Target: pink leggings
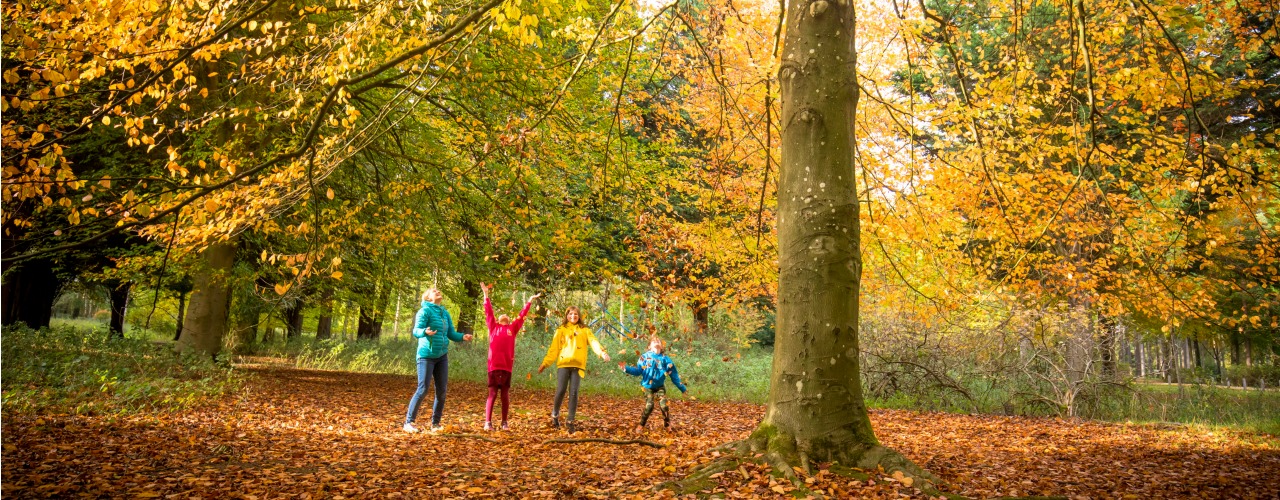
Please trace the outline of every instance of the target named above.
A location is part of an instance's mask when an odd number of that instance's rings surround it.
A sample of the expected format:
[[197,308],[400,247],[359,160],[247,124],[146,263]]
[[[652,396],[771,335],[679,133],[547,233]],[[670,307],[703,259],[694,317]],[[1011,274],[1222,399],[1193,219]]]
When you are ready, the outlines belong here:
[[507,422],[508,418],[509,392],[509,388],[504,388],[488,387],[488,394],[485,409],[485,419],[487,423],[492,420],[493,409],[496,396],[500,393],[501,397],[502,410],[501,414],[503,423]]
[[511,372],[503,370],[496,370],[488,372],[488,395],[486,403],[485,416],[486,423],[492,421],[492,415],[495,398],[499,393],[501,394],[502,408],[502,421],[507,423],[508,411],[508,405],[509,399],[508,395],[511,379]]

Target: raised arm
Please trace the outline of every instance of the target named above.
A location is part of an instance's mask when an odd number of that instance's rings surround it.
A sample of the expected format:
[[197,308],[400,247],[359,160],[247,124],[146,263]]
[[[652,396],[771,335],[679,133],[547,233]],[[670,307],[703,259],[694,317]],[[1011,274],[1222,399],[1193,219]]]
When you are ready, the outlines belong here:
[[480,284],[483,294],[483,306],[485,317],[485,321],[486,329],[492,332],[496,324],[496,320],[493,311],[489,294],[492,286],[481,282]]
[[483,306],[485,317],[485,322],[487,330],[491,332],[495,329],[496,321],[490,299],[486,294],[483,302]]
[[542,293],[538,293],[528,299],[526,303],[515,320],[512,321],[513,329],[512,327],[513,335],[515,335],[519,333],[534,300],[540,297]]

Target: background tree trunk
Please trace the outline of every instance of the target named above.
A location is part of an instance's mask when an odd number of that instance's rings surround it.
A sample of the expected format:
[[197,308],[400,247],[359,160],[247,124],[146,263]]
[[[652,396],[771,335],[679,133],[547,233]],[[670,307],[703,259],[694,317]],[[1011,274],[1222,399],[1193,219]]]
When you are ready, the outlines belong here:
[[474,334],[474,327],[476,319],[476,312],[481,296],[481,292],[479,284],[476,280],[468,278],[463,283],[463,287],[465,295],[464,300],[459,301],[460,311],[458,317],[457,330],[462,333],[467,334]]
[[55,271],[53,261],[46,259],[34,259],[15,265],[16,269],[10,270],[0,290],[0,301],[2,301],[2,312],[0,318],[5,326],[22,322],[32,328],[37,329],[49,326],[52,315],[52,307],[64,283]]
[[[109,332],[108,336],[111,338],[123,339],[124,335],[123,328],[124,328],[126,312],[132,286],[132,282],[111,282],[107,287],[110,300],[110,313]],[[155,293],[161,293],[158,289]]]
[[694,303],[693,310],[693,314],[697,330],[696,336],[701,337],[705,336],[709,327],[709,321],[710,305],[705,301],[699,300]]
[[356,334],[356,339],[377,339],[380,335],[380,319],[376,317],[376,307],[370,306],[361,306],[359,310],[359,319]]
[[1115,358],[1117,329],[1117,323],[1113,317],[1103,315],[1100,319],[1100,327],[1098,347],[1100,352],[1100,360],[1102,376],[1108,380],[1114,379],[1116,374],[1116,362]]
[[333,296],[333,289],[325,286],[320,299],[321,312],[317,322],[317,328],[316,337],[320,340],[329,339],[332,335]]
[[285,321],[286,331],[286,340],[291,340],[300,336],[301,334],[304,316],[303,302],[299,299],[283,309],[282,313]]
[[176,347],[180,351],[197,351],[213,356],[221,350],[224,336],[228,328],[230,289],[229,285],[230,271],[234,263],[235,253],[235,245],[231,240],[214,244],[205,249],[202,255],[202,266],[195,271],[194,290]]

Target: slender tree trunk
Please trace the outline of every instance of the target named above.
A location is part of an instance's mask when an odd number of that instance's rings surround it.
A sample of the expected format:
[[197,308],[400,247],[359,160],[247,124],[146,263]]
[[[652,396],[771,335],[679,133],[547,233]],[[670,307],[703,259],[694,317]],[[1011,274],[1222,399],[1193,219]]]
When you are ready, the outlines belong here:
[[1231,348],[1231,363],[1234,365],[1241,365],[1242,363],[1241,341],[1238,333],[1234,332],[1230,334]]
[[194,288],[190,301],[188,313],[184,319],[182,332],[175,346],[180,351],[195,351],[214,356],[221,350],[224,336],[228,329],[228,324],[230,289],[229,282],[231,269],[234,263],[236,246],[231,240],[214,244],[205,249],[201,256],[202,266],[195,271]]
[[1194,362],[1195,368],[1199,369],[1202,368],[1201,347],[1198,339],[1193,339],[1192,343],[1193,343]]
[[300,336],[302,328],[304,316],[304,305],[300,297],[296,302],[285,308],[282,312],[284,318],[286,329],[286,340],[291,340]]
[[188,291],[184,290],[178,290],[178,301],[175,334],[172,341],[177,341],[181,335],[184,318],[186,311],[186,303]]
[[1145,348],[1145,341],[1139,340],[1135,344],[1135,353],[1137,374],[1139,378],[1145,378],[1146,374],[1144,354]]
[[367,306],[362,305],[360,308],[358,328],[356,334],[357,339],[376,339],[380,337],[385,309],[389,300],[389,286],[383,285],[380,292],[378,293],[375,305]]
[[[123,331],[128,302],[132,285],[132,282],[114,282],[107,286],[111,307],[111,313],[109,327],[109,338],[123,339],[125,335]],[[158,289],[155,293],[159,293]]]
[[1219,340],[1213,339],[1211,346],[1211,352],[1215,362],[1216,377],[1220,385],[1223,380],[1223,351],[1219,345]]
[[348,340],[348,327],[351,309],[351,303],[349,300],[344,302],[343,308],[342,319],[342,331],[341,333],[343,340]]
[[393,328],[392,337],[399,337],[400,327],[400,316],[401,294],[398,290],[396,293],[394,314],[393,321]]
[[332,335],[332,319],[334,306],[333,303],[333,289],[329,287],[325,287],[320,298],[321,312],[317,322],[317,328],[316,337],[320,340],[329,339]]
[[859,368],[858,319],[861,270],[859,212],[853,160],[855,151],[854,121],[858,97],[854,43],[855,15],[852,2],[789,1],[779,75],[781,98],[781,155],[778,201],[779,266],[777,330],[766,416],[745,443],[752,451],[763,452],[779,471],[789,475],[791,463],[807,469],[817,461],[836,461],[848,465],[870,468],[877,464],[931,481],[935,479],[893,451],[878,445],[863,398]]
[[1116,344],[1116,335],[1117,323],[1113,317],[1103,315],[1100,319],[1100,327],[1098,347],[1100,354],[1100,360],[1102,375],[1105,379],[1110,380],[1115,378],[1116,372],[1116,362],[1115,358]]
[[474,334],[474,328],[476,317],[476,311],[481,295],[479,284],[476,280],[469,278],[463,281],[463,286],[465,295],[464,300],[459,301],[460,312],[458,316],[458,321],[457,330],[462,333],[467,334]]

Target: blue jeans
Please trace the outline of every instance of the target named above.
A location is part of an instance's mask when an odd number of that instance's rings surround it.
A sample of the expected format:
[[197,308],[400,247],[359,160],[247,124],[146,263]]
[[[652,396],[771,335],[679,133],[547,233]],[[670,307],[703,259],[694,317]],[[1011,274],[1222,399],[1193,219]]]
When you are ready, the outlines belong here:
[[417,365],[418,385],[409,405],[405,423],[413,423],[416,419],[421,401],[426,392],[430,380],[435,379],[435,397],[432,405],[431,426],[439,426],[444,408],[448,374],[448,363],[447,354],[436,358],[417,358]]

